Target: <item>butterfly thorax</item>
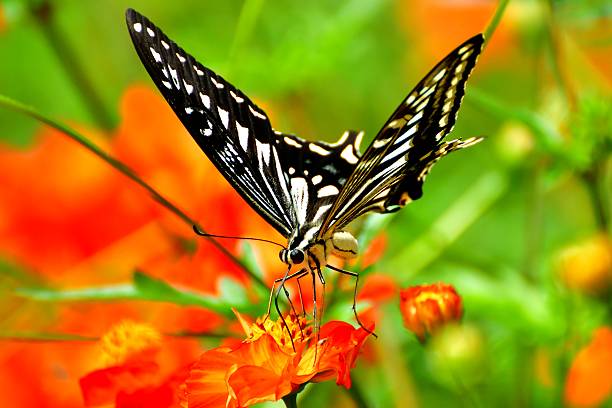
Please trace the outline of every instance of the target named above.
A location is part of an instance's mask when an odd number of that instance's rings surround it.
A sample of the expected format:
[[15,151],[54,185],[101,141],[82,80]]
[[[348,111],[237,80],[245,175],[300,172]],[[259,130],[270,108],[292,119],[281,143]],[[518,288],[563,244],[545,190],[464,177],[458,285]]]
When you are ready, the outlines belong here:
[[280,251],[279,256],[282,261],[289,265],[303,265],[311,271],[320,270],[327,264],[328,257],[332,254],[343,259],[351,259],[356,257],[358,253],[358,243],[354,236],[346,231],[333,231],[319,239],[305,240],[303,236],[296,234],[289,240],[289,244],[287,248]]

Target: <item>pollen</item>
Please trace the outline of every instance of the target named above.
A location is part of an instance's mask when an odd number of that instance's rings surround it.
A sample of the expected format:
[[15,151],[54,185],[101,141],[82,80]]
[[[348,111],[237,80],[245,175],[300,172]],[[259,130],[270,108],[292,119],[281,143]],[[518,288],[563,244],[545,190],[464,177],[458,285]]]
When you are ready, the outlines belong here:
[[144,323],[139,323],[129,320],[124,320],[111,328],[101,339],[100,342],[102,350],[101,360],[105,366],[119,365],[139,357],[144,354],[157,351],[160,347],[162,338],[161,334],[153,327]]
[[[308,341],[312,334],[312,327],[308,327],[306,318],[301,316],[296,317],[295,315],[291,314],[284,317],[285,323],[280,318],[275,321],[268,318],[258,318],[257,321],[250,326],[249,335],[245,341],[248,342],[253,342],[260,338],[263,334],[267,334],[273,337],[277,344],[292,351],[292,340],[295,343],[302,343]],[[286,322],[287,327],[284,327]]]

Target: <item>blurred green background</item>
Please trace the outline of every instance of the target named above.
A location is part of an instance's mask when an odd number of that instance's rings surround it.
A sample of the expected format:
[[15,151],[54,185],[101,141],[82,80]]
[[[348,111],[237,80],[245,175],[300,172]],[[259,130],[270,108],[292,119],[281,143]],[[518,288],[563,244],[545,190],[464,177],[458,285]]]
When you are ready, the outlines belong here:
[[[453,284],[464,299],[465,314],[462,329],[424,347],[402,328],[396,300],[386,304],[378,325],[377,360],[359,362],[354,374],[357,391],[369,406],[562,406],[566,373],[576,352],[588,342],[596,328],[611,325],[610,217],[612,121],[612,4],[608,1],[511,1],[471,78],[453,137],[487,136],[486,142],[441,160],[427,179],[423,197],[396,215],[368,220],[365,233],[386,229],[389,245],[375,270],[392,276],[401,287],[440,280]],[[0,30],[0,93],[33,106],[54,118],[99,129],[112,129],[119,123],[118,104],[125,89],[136,82],[153,86],[134,51],[124,24],[124,10],[130,6],[147,16],[192,55],[270,109],[274,127],[308,138],[335,141],[345,129],[364,129],[369,141],[409,90],[443,56],[467,38],[484,30],[496,10],[497,2],[481,1],[372,0],[292,2],[284,1],[97,1],[55,0],[47,10],[42,2],[2,1],[3,21]],[[4,145],[27,150],[39,123],[1,108],[0,113],[0,140]],[[306,388],[299,406],[309,407],[351,404],[350,398],[330,382]]]

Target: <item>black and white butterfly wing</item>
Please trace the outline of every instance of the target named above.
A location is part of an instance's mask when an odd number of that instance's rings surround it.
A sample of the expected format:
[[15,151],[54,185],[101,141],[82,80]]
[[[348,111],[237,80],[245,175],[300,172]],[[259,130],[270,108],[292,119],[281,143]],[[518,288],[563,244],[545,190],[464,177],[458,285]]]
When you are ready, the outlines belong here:
[[129,8],[126,13],[128,29],[137,52],[152,79],[181,121],[200,147],[222,174],[253,208],[284,236],[289,236],[296,227],[297,220],[290,190],[275,144],[276,137],[266,114],[245,95],[222,78],[202,65],[182,49],[146,18]]
[[282,165],[290,185],[299,227],[306,231],[313,227],[320,225],[342,188],[353,172],[360,157],[359,146],[364,132],[346,131],[337,142],[331,143],[308,141],[293,135],[276,132],[276,145]]
[[466,41],[454,50],[431,70],[408,95],[385,124],[364,153],[327,214],[318,233],[318,237],[324,236],[329,230],[342,228],[356,218],[369,211],[385,213],[396,211],[411,200],[417,199],[422,195],[421,186],[431,166],[441,157],[454,150],[466,147],[479,142],[480,138],[442,142],[442,140],[453,128],[465,90],[465,85],[481,51],[484,40],[483,36],[479,34]]

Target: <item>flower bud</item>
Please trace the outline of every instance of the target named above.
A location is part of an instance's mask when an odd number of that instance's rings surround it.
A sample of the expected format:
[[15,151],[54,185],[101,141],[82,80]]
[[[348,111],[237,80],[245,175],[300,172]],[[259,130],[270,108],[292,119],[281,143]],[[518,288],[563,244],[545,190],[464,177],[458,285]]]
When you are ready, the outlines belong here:
[[425,336],[433,333],[448,322],[457,321],[462,317],[463,311],[461,298],[456,291],[453,286],[442,283],[438,283],[430,285],[422,285],[410,287],[400,292],[400,307],[404,322],[405,327],[414,333],[421,341],[425,341]]

